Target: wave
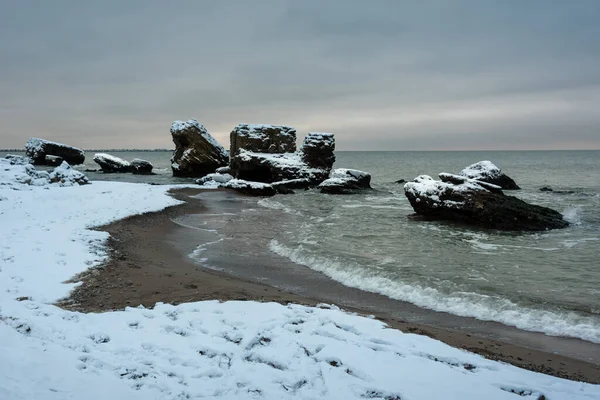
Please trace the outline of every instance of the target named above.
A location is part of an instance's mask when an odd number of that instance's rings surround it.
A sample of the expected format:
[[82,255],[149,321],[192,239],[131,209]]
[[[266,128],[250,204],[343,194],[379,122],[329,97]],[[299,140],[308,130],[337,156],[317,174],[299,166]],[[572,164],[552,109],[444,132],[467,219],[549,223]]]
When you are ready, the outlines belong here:
[[288,207],[281,203],[271,199],[265,199],[258,200],[258,204],[263,207],[266,208],[283,211],[289,214],[301,216],[302,214],[300,211],[292,209],[293,208]]
[[570,207],[566,209],[562,212],[563,218],[568,222],[574,225],[580,225],[582,224],[581,217],[581,213],[582,209],[578,206],[579,207]]
[[407,284],[380,276],[375,276],[372,272],[358,266],[354,266],[311,253],[301,245],[295,248],[288,247],[273,239],[269,245],[271,251],[292,261],[318,271],[347,286],[384,295],[393,299],[409,302],[423,308],[481,320],[498,322],[524,330],[544,333],[549,335],[573,337],[600,344],[600,317],[580,315],[574,312],[545,310],[519,306],[508,299],[468,292],[445,294],[433,288]]

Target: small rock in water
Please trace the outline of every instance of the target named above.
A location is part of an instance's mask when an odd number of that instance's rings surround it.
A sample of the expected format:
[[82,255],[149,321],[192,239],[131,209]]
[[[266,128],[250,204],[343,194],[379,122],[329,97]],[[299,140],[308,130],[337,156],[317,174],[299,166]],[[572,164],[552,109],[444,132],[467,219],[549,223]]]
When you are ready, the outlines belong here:
[[110,173],[118,172],[121,173],[131,172],[131,164],[125,160],[105,153],[96,153],[93,158],[93,159],[101,168],[103,172]]
[[396,181],[393,182],[399,184],[406,183],[406,180],[402,179],[400,179]]
[[370,183],[371,179],[371,175],[365,172],[351,169],[339,168],[341,169],[336,169],[331,173],[330,178],[322,182],[318,187],[322,193],[335,194],[353,194],[362,190],[371,189]]
[[254,196],[274,196],[276,192],[272,185],[260,182],[254,182],[236,179],[233,179],[222,186],[225,188],[230,188],[242,193]]
[[547,186],[540,188],[539,190],[543,192],[552,192],[553,190],[553,189]]
[[131,171],[135,174],[152,174],[153,166],[150,162],[145,160],[141,159],[134,158],[130,163]]

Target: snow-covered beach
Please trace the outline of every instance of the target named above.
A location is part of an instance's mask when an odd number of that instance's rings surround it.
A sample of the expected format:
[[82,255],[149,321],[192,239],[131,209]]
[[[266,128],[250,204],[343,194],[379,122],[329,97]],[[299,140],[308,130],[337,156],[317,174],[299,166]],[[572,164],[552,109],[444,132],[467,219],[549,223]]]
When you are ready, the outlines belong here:
[[425,399],[448,398],[473,399],[515,399],[517,395],[534,399],[600,399],[600,386],[562,379],[525,370],[457,349],[430,338],[389,329],[380,321],[347,313],[332,306],[309,307],[300,305],[241,301],[205,301],[172,305],[159,303],[154,307],[131,307],[118,311],[99,313],[74,312],[57,307],[54,303],[68,296],[78,283],[65,283],[77,275],[106,262],[108,233],[91,229],[132,215],[157,211],[180,203],[166,192],[173,187],[111,182],[69,186],[28,179],[27,167],[0,160],[0,347],[0,399],[137,398],[175,399],[190,398],[324,398]]

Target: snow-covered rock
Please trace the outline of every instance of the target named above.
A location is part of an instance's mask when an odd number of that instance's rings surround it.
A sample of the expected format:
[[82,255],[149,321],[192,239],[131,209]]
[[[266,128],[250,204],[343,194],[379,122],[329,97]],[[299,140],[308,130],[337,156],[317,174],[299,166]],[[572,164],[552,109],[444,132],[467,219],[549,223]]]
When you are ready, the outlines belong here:
[[56,167],[53,171],[49,173],[49,177],[50,183],[56,183],[60,186],[66,186],[83,185],[89,183],[88,179],[82,172],[78,171],[73,168],[65,161],[63,161],[60,166]]
[[295,189],[308,189],[311,185],[311,181],[305,178],[303,179],[294,179],[274,182],[271,184],[278,194],[293,194]]
[[32,160],[28,157],[27,156],[23,156],[17,155],[9,154],[5,156],[5,159],[12,165],[21,165],[32,164]]
[[28,190],[30,186],[47,186],[53,184],[60,186],[67,186],[82,185],[88,183],[87,177],[82,173],[74,169],[65,161],[59,166],[50,172],[37,170],[34,165],[21,163],[22,159],[11,158],[9,159],[0,159],[0,168],[4,180],[0,181],[0,186],[7,186],[17,190]]
[[458,175],[441,173],[439,182],[426,175],[422,175],[404,185],[405,194],[416,213],[432,218],[456,221],[495,229],[536,231],[567,227],[568,223],[560,213],[548,208],[529,204],[515,197],[505,195],[499,186]]
[[64,161],[62,157],[50,155],[46,155],[45,158],[45,164],[51,166],[60,166],[63,162]]
[[370,183],[371,179],[371,175],[363,171],[341,168],[340,169],[336,169],[331,172],[330,178],[322,182],[318,187],[322,193],[335,194],[352,194],[367,189],[371,189]]
[[287,126],[264,124],[239,124],[233,130],[230,135],[230,154],[232,157],[237,154],[240,149],[244,149],[248,151],[260,153],[291,153],[296,151],[296,132],[295,128]]
[[213,172],[220,167],[226,166],[229,162],[229,154],[208,132],[204,126],[194,119],[186,121],[173,121],[170,131],[176,147],[174,154],[171,160],[171,165],[174,176],[191,177],[201,177]]
[[260,182],[254,182],[237,179],[233,179],[222,185],[222,187],[226,188],[233,189],[241,193],[254,196],[274,196],[276,192],[272,185]]
[[302,160],[309,166],[313,168],[319,168],[330,172],[335,161],[335,139],[333,133],[310,132],[304,139],[300,149],[302,156]]
[[31,158],[34,164],[45,164],[45,159],[46,155],[50,155],[62,157],[62,159],[72,165],[83,164],[85,160],[85,152],[78,148],[63,144],[39,138],[30,138],[27,142],[25,146],[27,156]]
[[195,182],[200,185],[204,185],[208,187],[217,187],[230,181],[233,179],[233,175],[217,173],[213,173],[205,176],[201,178],[196,180]]
[[131,172],[131,164],[127,161],[115,156],[104,153],[96,153],[93,157],[93,159],[101,168],[103,172],[110,173],[118,172],[122,173]]
[[499,186],[505,190],[516,190],[520,189],[513,179],[504,174],[500,169],[490,161],[487,160],[478,162],[467,167],[460,172],[459,175],[469,178],[493,184]]
[[229,174],[231,171],[231,170],[230,166],[223,166],[225,167],[220,167],[215,170],[215,173],[225,174]]
[[142,159],[134,158],[130,163],[130,169],[133,174],[152,174],[153,166],[150,162]]

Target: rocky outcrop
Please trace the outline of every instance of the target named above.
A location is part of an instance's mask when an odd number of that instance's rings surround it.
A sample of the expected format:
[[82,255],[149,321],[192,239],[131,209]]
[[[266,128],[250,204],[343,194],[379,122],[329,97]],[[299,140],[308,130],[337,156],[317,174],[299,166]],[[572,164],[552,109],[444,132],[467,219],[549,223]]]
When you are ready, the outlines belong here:
[[244,194],[255,196],[274,196],[276,192],[272,185],[264,183],[258,182],[253,182],[242,180],[237,179],[233,179],[228,182],[221,187],[232,189]]
[[2,183],[19,191],[22,185],[41,186],[46,186],[52,184],[60,186],[70,186],[88,184],[88,179],[84,174],[72,168],[68,163],[64,162],[59,166],[50,171],[37,170],[34,165],[27,163],[29,159],[21,156],[16,156],[10,158],[0,159],[0,168],[5,169],[5,176],[8,180]]
[[232,157],[238,153],[240,149],[244,149],[248,151],[260,153],[268,153],[272,154],[277,153],[291,153],[296,151],[296,130],[288,126],[254,124],[238,124],[230,134],[230,154]]
[[232,174],[235,178],[251,181],[269,183],[286,180],[304,179],[308,179],[312,185],[316,185],[328,177],[329,171],[325,169],[315,168],[310,167],[303,161],[301,152],[278,154],[255,153],[241,149],[238,154],[233,157],[231,163],[231,168]]
[[305,138],[300,149],[302,159],[309,167],[321,169],[330,172],[335,161],[335,139],[333,134],[328,133],[310,132]]
[[83,185],[89,183],[88,178],[81,172],[76,170],[70,166],[67,162],[63,161],[60,166],[59,166],[49,173],[49,177],[50,183],[55,183],[61,186],[66,186]]
[[353,194],[367,189],[371,189],[370,183],[371,179],[371,175],[365,172],[351,169],[340,168],[332,171],[330,178],[322,182],[318,187],[322,193],[335,194]]
[[174,154],[171,160],[172,171],[174,176],[185,177],[201,177],[213,172],[220,167],[226,166],[229,161],[229,154],[207,131],[198,121],[193,119],[186,121],[174,121],[170,130],[173,141],[176,147]]
[[513,179],[504,174],[496,165],[489,161],[481,161],[467,167],[460,172],[459,175],[472,179],[493,184],[499,186],[503,189],[508,190],[518,190],[520,188]]
[[147,175],[152,174],[153,166],[150,162],[142,159],[134,158],[130,163],[130,169],[133,174],[142,174]]
[[108,173],[124,173],[131,172],[131,164],[127,161],[117,157],[104,153],[96,153],[93,158],[93,159],[100,167],[103,172]]
[[545,207],[529,204],[515,197],[505,195],[499,186],[467,178],[463,176],[443,173],[439,175],[441,180],[437,181],[426,175],[421,175],[411,182],[406,183],[404,187],[405,194],[416,213],[434,219],[451,220],[483,227],[504,230],[540,231],[565,227],[569,225],[558,212]]
[[27,142],[25,146],[27,156],[31,158],[34,164],[45,165],[45,156],[49,155],[61,157],[65,161],[72,165],[83,164],[85,160],[85,152],[82,150],[71,146],[38,138],[30,138]]
[[63,161],[62,157],[50,155],[46,155],[45,158],[45,164],[51,166],[57,166],[61,165]]

